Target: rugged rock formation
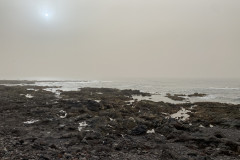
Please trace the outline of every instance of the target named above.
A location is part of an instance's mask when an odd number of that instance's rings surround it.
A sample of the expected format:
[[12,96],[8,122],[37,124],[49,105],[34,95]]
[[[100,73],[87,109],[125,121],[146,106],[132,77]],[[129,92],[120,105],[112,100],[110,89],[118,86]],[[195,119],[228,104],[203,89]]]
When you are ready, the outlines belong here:
[[[92,160],[103,159],[110,159],[118,160],[127,159],[145,159],[149,160],[162,159],[167,160],[178,159],[185,160],[189,159],[194,160],[211,160],[228,159],[235,160],[240,159],[240,105],[204,102],[200,103],[173,104],[161,102],[143,101],[132,101],[132,95],[139,95],[148,96],[149,94],[134,90],[124,90],[101,88],[84,88],[79,91],[63,92],[58,96],[51,92],[44,90],[44,87],[28,86],[22,86],[12,87],[0,86],[0,159],[5,160],[9,159],[13,160],[25,159],[55,160],[64,159],[88,159]],[[28,94],[33,97],[26,96]]]

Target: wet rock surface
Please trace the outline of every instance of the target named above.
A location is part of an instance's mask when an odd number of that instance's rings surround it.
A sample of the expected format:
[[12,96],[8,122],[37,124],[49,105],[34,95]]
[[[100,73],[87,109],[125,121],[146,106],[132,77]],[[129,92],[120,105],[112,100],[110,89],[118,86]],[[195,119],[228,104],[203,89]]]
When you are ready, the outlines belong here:
[[167,93],[165,97],[167,97],[172,100],[177,101],[183,101],[190,102],[188,100],[190,99],[188,98],[195,97],[203,97],[207,96],[207,94],[199,93],[195,93],[187,95],[185,94],[173,94]]
[[187,96],[184,94],[173,94],[173,95],[169,93],[167,93],[166,96],[167,97],[172,100],[177,101],[182,101],[187,99],[185,97]]
[[84,88],[78,91],[61,92],[60,96],[56,96],[54,93],[44,90],[46,87],[30,86],[18,86],[12,87],[0,86],[0,160],[36,159],[43,160],[54,160],[69,159],[73,160],[84,159],[94,160],[101,159],[114,159],[118,160],[127,159],[141,159],[154,160],[158,159],[171,160],[217,160],[221,159],[228,160],[235,160],[240,159],[240,105],[202,102],[200,103],[173,104],[161,102],[143,101],[133,101],[132,95],[150,96],[149,94],[134,90],[123,90],[104,88]]

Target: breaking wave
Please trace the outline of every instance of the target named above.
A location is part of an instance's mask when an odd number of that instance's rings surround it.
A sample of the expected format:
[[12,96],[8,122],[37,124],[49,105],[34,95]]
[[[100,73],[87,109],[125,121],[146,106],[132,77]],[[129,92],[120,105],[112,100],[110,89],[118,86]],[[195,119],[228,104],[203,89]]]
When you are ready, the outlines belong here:
[[225,87],[221,88],[215,87],[210,87],[210,89],[221,90],[239,90],[240,88],[235,88]]
[[214,99],[218,97],[214,95],[206,95],[208,96],[200,97],[199,96],[200,99],[207,100]]

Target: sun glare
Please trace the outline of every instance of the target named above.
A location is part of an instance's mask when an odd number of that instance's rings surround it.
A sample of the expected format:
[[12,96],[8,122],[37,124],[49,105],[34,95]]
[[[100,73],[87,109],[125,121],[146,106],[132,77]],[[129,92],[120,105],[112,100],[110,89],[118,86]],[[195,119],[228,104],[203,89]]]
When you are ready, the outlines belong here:
[[48,17],[49,16],[48,13],[45,13],[45,16]]

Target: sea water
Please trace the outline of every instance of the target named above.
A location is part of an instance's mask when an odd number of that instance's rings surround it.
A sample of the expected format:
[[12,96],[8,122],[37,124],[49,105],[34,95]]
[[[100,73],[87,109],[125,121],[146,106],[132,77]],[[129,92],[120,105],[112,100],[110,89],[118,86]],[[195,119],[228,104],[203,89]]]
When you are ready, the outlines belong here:
[[[154,94],[150,97],[145,97],[135,96],[133,97],[139,100],[143,99],[155,101],[161,101],[173,103],[199,102],[216,102],[227,103],[240,104],[240,79],[126,79],[122,80],[98,81],[97,80],[91,81],[43,81],[35,82],[35,86],[49,86],[49,92],[53,86],[57,86],[60,88],[52,88],[53,93],[54,92],[59,89],[65,91],[76,91],[82,88],[86,87],[107,88],[130,89],[136,89],[144,92],[148,92]],[[185,94],[187,95],[195,93],[203,93],[207,95],[203,97],[187,97],[187,100],[182,102],[170,100],[170,99],[166,97],[166,93],[175,94]],[[15,84],[18,85],[33,85],[31,84]]]

